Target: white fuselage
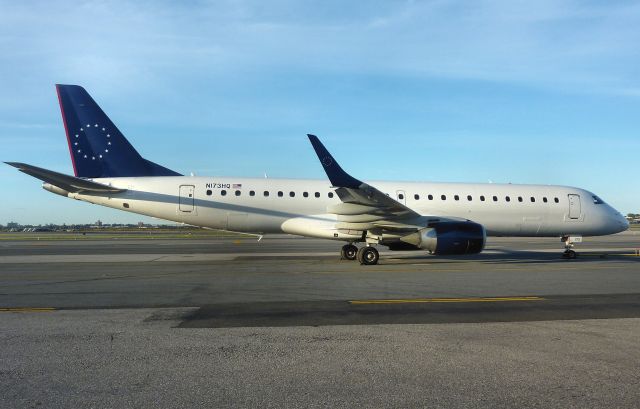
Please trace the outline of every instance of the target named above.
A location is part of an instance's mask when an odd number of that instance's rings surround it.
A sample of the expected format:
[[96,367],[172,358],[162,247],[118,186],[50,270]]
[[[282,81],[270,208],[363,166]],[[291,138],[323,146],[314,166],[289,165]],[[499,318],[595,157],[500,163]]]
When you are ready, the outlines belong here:
[[[327,211],[328,206],[341,203],[328,181],[317,180],[192,177],[143,177],[94,179],[97,182],[128,190],[120,193],[94,195],[71,193],[69,197],[122,210],[202,227],[258,234],[286,233],[348,241],[359,237],[335,226],[341,217]],[[499,236],[555,236],[574,235],[591,236],[611,234],[625,230],[629,226],[623,216],[610,206],[600,201],[593,193],[578,188],[547,185],[388,182],[366,182],[426,217],[471,220],[484,226],[488,235]]]

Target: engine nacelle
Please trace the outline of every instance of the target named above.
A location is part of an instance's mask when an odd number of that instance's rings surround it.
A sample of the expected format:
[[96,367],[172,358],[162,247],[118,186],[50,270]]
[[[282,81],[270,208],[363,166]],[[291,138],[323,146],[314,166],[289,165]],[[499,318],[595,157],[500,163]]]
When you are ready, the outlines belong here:
[[432,253],[438,255],[451,255],[474,254],[481,252],[484,248],[486,241],[486,232],[483,226],[477,223],[467,221],[465,222],[439,222],[406,236],[400,238],[401,241],[420,249],[427,250]]

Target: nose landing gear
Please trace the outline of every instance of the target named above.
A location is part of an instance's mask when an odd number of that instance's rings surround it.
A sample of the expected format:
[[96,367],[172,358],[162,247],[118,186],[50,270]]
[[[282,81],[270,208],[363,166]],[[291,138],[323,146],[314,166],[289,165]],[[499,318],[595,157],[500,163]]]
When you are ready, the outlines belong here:
[[574,259],[577,257],[577,253],[573,249],[575,243],[582,243],[582,236],[562,236],[561,240],[565,246],[565,250],[563,254],[562,253],[562,258],[567,259]]

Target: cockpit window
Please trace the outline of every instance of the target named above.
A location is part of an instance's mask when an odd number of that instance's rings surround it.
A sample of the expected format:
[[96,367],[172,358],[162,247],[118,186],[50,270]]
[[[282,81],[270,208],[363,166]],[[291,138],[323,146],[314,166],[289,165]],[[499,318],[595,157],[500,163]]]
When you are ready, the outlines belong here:
[[597,196],[592,196],[594,204],[604,204],[604,201]]

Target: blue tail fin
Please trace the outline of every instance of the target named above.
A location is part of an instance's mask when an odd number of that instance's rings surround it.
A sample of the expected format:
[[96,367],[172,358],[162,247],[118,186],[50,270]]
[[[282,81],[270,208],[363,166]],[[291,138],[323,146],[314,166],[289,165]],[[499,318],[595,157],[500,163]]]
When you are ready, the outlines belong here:
[[110,177],[163,176],[180,176],[180,174],[143,158],[140,155],[86,91],[83,87],[75,85],[61,85],[56,86],[75,175],[79,177],[91,178]]

